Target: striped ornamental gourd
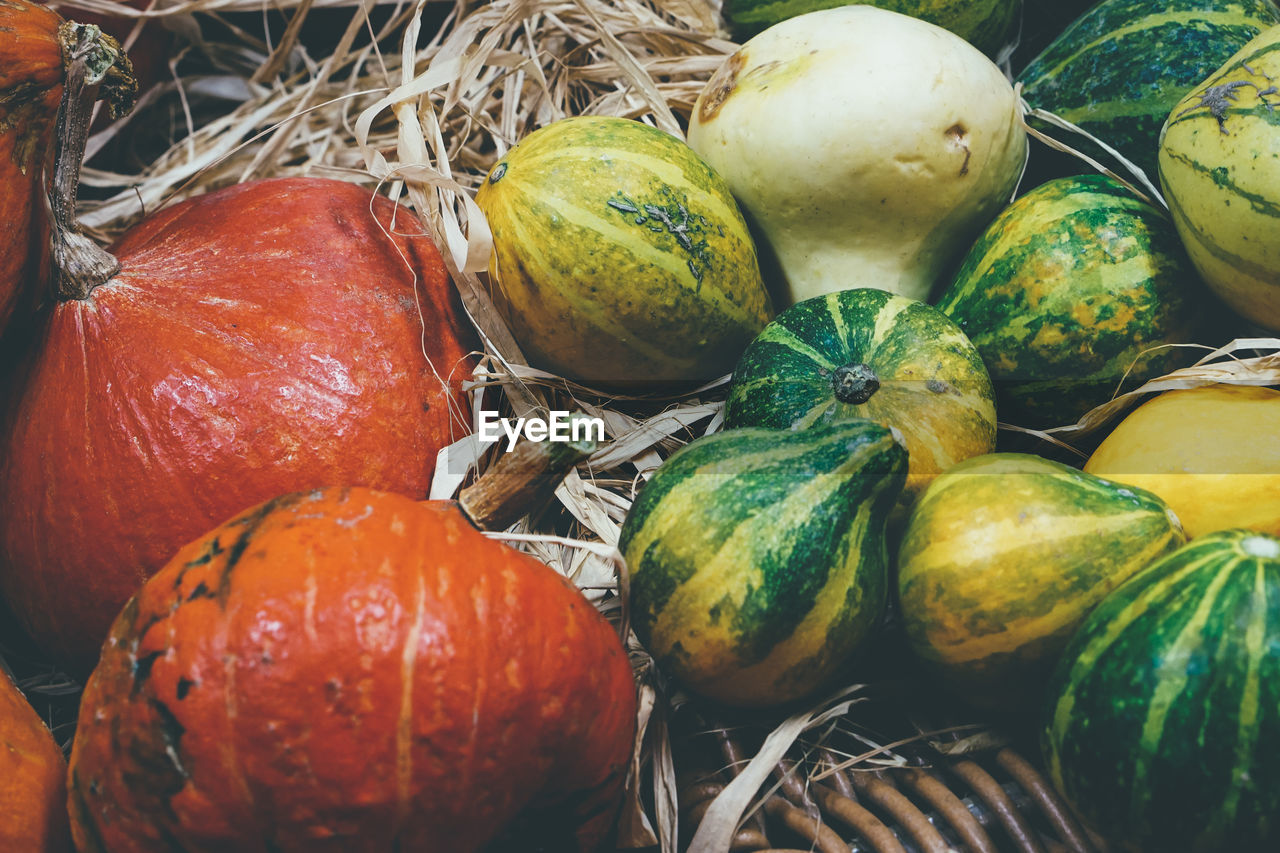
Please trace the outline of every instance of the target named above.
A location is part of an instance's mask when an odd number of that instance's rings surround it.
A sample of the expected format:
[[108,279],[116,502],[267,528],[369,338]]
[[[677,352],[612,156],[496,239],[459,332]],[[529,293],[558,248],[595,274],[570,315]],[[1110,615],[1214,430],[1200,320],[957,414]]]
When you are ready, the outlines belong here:
[[966,460],[936,479],[912,511],[898,557],[898,591],[904,631],[913,650],[939,677],[974,704],[1010,710],[1038,704],[1049,667],[1086,615],[1105,595],[1154,560],[1186,542],[1178,519],[1156,495],[1029,454],[995,453]]
[[[1154,181],[1160,130],[1173,105],[1257,34],[1280,21],[1280,11],[1271,0],[1102,0],[1075,21],[1019,74],[1024,97],[1032,107],[1043,108],[1075,124],[1118,150]],[[1105,156],[1081,137],[1055,131],[1059,138],[1096,156]],[[1080,172],[1089,168],[1081,161],[1073,161]]]
[[1088,822],[1122,849],[1181,853],[1269,853],[1280,848],[1280,588],[1280,539],[1244,529],[1203,535],[1148,567],[1106,598],[1086,620],[1065,651],[1054,674],[1045,713],[1042,746],[1051,778],[1064,796]]
[[995,386],[997,409],[1003,422],[1042,428],[1074,423],[1081,415],[1110,398],[1124,380],[1125,390],[1182,365],[1188,351],[1165,344],[1210,343],[1220,309],[1199,281],[1167,216],[1106,175],[1092,175],[1052,180],[1021,197],[1005,209],[971,247],[953,281],[935,304],[966,333],[982,355]]
[[708,380],[728,373],[744,347],[774,315],[761,275],[755,247],[739,208],[724,180],[679,138],[640,122],[622,118],[591,116],[562,119],[530,133],[493,166],[475,196],[494,235],[490,272],[497,285],[496,300],[531,364],[571,378],[611,388]]
[[698,439],[671,456],[642,488],[624,523],[619,544],[631,574],[632,618],[637,634],[663,671],[694,692],[731,705],[772,706],[809,695],[849,664],[882,616],[888,599],[886,522],[906,476],[907,453],[889,429],[867,420],[854,420],[796,432],[758,428],[733,429]]
[[1280,109],[1280,26],[1274,26],[1250,42],[1173,108],[1163,129],[1159,152],[1159,174],[1177,231],[1195,268],[1218,296],[1247,321],[1274,330],[1280,330]]
[[867,418],[900,430],[909,455],[909,473],[903,501],[914,500],[935,476],[959,461],[995,450],[996,434],[994,391],[980,354],[954,322],[926,303],[873,288],[857,288],[814,297],[787,308],[749,345],[735,368],[724,412],[728,427],[757,426],[784,429],[802,429],[852,418]]

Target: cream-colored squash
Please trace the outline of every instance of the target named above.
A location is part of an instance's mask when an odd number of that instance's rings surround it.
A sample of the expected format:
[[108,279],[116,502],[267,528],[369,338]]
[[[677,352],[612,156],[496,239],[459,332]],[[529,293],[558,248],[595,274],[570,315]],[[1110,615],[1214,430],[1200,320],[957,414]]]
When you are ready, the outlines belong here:
[[816,11],[783,21],[747,41],[710,79],[695,105],[688,134],[689,143],[727,182],[779,262],[790,302],[853,287],[874,287],[925,300],[938,278],[1010,199],[1025,160],[1026,142],[1018,100],[1009,81],[985,55],[956,35],[918,19],[874,7],[857,5]]
[[1128,415],[1096,449],[1084,467],[1084,471],[1157,493],[1174,510],[1190,537],[1229,528],[1248,528],[1280,536],[1280,391],[1264,387],[1215,385],[1166,392],[1148,401]]

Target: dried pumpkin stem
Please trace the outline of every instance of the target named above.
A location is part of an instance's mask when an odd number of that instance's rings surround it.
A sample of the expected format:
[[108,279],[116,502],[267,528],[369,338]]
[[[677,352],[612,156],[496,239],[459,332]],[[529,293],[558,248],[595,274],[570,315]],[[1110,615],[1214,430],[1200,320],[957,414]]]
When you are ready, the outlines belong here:
[[[573,468],[596,451],[597,443],[589,438],[566,441],[521,441],[487,470],[477,482],[461,491],[458,500],[461,509],[476,526],[483,530],[504,530],[525,515],[535,511],[549,500],[558,486]],[[570,433],[577,435],[572,423],[586,417],[574,414],[570,419]]]
[[115,39],[101,32],[97,26],[67,22],[60,29],[65,65],[64,88],[55,131],[57,149],[48,200],[51,223],[51,250],[53,265],[53,287],[56,298],[61,301],[87,298],[93,289],[109,280],[120,268],[118,260],[81,231],[76,220],[75,205],[80,173],[95,102],[102,94],[109,100],[113,116],[129,106],[136,89],[132,69]]

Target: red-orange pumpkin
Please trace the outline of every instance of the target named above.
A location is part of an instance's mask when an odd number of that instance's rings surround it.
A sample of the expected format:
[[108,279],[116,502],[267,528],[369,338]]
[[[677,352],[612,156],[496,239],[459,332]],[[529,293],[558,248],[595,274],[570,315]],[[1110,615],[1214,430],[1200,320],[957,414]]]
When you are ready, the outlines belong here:
[[25,698],[4,672],[0,670],[0,850],[27,853],[62,853],[71,849],[66,807],[66,763],[50,732]]
[[422,502],[373,490],[336,488],[289,495],[250,509],[183,548],[123,609],[84,692],[71,762],[69,799],[76,844],[85,851],[377,851],[465,853],[482,849],[584,851],[596,849],[614,821],[634,736],[636,706],[632,673],[617,633],[570,583],[546,566],[476,531],[452,503]]
[[469,374],[470,333],[438,251],[422,230],[411,212],[358,186],[332,180],[288,178],[238,185],[175,205],[146,218],[113,248],[121,271],[79,298],[65,293],[53,309],[25,373],[11,426],[0,442],[0,587],[33,639],[74,672],[89,672],[115,614],[143,581],[187,542],[234,513],[282,493],[333,485],[359,485],[426,497],[438,452],[469,424],[459,385]]
[[0,4],[0,336],[22,308],[33,309],[34,288],[40,275],[45,218],[43,214],[42,180],[62,90],[64,64],[59,28],[63,20],[48,8],[21,0],[8,0]]

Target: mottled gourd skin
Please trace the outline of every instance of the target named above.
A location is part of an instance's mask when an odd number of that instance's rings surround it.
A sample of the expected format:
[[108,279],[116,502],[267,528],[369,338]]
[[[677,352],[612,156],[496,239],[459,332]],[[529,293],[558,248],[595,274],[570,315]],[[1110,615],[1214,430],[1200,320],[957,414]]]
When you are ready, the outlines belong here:
[[1280,391],[1272,388],[1221,384],[1168,391],[1148,400],[1128,414],[1103,440],[1083,467],[1085,471],[1155,492],[1173,508],[1191,538],[1223,529],[1247,528],[1280,536]]
[[[953,32],[994,58],[1011,38],[1023,0],[870,0],[865,4],[919,18]],[[785,19],[816,10],[852,4],[846,0],[726,0],[724,14],[739,40],[744,40]]]
[[1266,853],[1280,848],[1280,767],[1274,757],[1280,753],[1280,538],[1236,529],[1202,536],[1148,567],[1105,599],[1089,616],[1064,653],[1055,671],[1043,717],[1042,748],[1049,773],[1058,790],[1097,831],[1120,849],[1180,853]]
[[1192,357],[1187,349],[1159,345],[1209,342],[1222,311],[1199,281],[1169,220],[1109,177],[1096,175],[1052,180],[1021,197],[1002,212],[968,252],[953,282],[935,304],[966,333],[980,352],[995,385],[997,408],[1003,422],[1040,429],[1074,423],[1083,414],[1111,398],[1124,379],[1124,391],[1185,364]]
[[[1115,148],[1156,182],[1160,130],[1173,106],[1252,38],[1280,21],[1280,12],[1271,0],[1103,0],[1080,17],[1019,74],[1023,96],[1032,107],[1047,110],[1075,124]],[[1080,137],[1044,127],[1056,137],[1095,156],[1108,156]],[[1080,173],[1091,169],[1078,160]]]
[[633,120],[608,117],[573,117],[552,123],[528,135],[492,168],[475,197],[494,235],[490,273],[511,331],[533,366],[594,385],[611,388],[664,385],[710,380],[728,373],[744,347],[774,315],[761,275],[755,246],[735,200],[722,179],[679,138]]
[[902,499],[909,504],[937,474],[962,460],[995,450],[996,416],[992,383],[976,349],[950,319],[928,304],[867,287],[811,298],[786,309],[748,346],[734,371],[724,413],[728,427],[757,426],[778,429],[802,429],[852,418],[865,418],[899,430],[909,454],[909,472]]
[[473,338],[439,254],[410,211],[353,184],[313,178],[288,178],[237,185],[164,208],[128,231],[114,248],[122,270],[84,298],[56,303],[29,362],[12,425],[0,442],[0,588],[42,650],[80,675],[88,674],[119,608],[179,547],[235,512],[288,491],[344,483],[426,497],[439,451],[469,419],[460,388]]
[[70,805],[76,842],[81,851],[197,851],[381,853],[392,850],[475,853],[519,825],[516,847],[583,853],[597,849],[614,822],[631,753],[636,711],[633,673],[615,630],[566,579],[539,562],[477,532],[455,506],[364,489],[332,489],[283,496],[245,512],[184,547],[122,610],[84,694],[70,766]]
[[1255,38],[1173,108],[1162,132],[1159,153],[1159,175],[1176,228],[1193,264],[1210,288],[1233,310],[1250,323],[1280,331],[1280,109],[1280,26],[1273,27]]
[[47,250],[43,244],[47,233],[47,219],[44,212],[42,177],[50,149],[54,123],[61,97],[64,68],[59,28],[63,20],[45,6],[18,0],[0,2],[0,210],[0,338],[18,315],[27,315],[22,322],[27,323],[38,299]]
[[731,430],[698,439],[671,456],[641,490],[624,523],[619,544],[631,574],[632,625],[662,670],[692,692],[732,705],[768,707],[811,695],[848,665],[883,614],[887,592],[886,522],[905,480],[908,455],[889,430],[870,421],[856,420],[795,432],[753,428]]
[[61,750],[43,721],[4,671],[0,669],[0,850],[22,853],[70,853],[71,839],[66,810],[66,763]]
[[1178,521],[1158,496],[1029,454],[998,453],[966,460],[937,478],[916,505],[907,524],[898,559],[898,596],[906,635],[914,652],[947,684],[974,705],[1006,711],[1035,708],[1041,703],[1045,679],[1062,649],[1088,613],[1108,593],[1151,562],[1186,542]]

